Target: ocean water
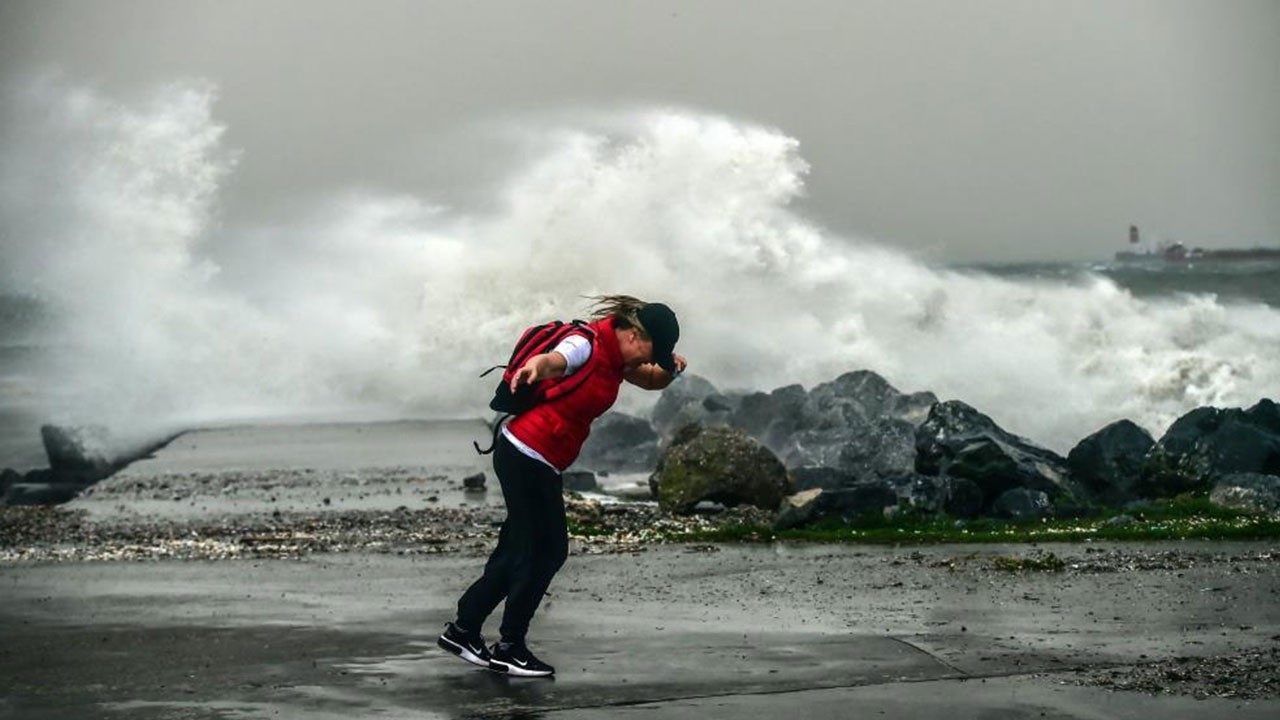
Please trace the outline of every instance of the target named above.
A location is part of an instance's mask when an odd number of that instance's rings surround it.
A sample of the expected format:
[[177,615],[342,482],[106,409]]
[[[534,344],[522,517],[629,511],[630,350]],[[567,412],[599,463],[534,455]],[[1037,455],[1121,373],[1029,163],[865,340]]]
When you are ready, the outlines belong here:
[[[5,89],[0,153],[0,467],[39,465],[38,423],[99,424],[122,436],[147,436],[178,428],[288,419],[472,418],[483,413],[491,383],[475,374],[505,357],[521,327],[547,318],[582,316],[588,295],[622,291],[676,307],[684,327],[680,348],[696,371],[724,388],[769,389],[796,381],[810,387],[851,369],[870,368],[904,391],[928,390],[973,404],[1010,430],[1060,451],[1109,422],[1128,417],[1158,435],[1176,416],[1199,405],[1240,406],[1280,395],[1280,270],[1274,267],[1127,268],[1097,263],[939,267],[870,240],[831,233],[795,209],[809,167],[795,138],[751,123],[686,111],[652,110],[525,124],[512,130],[524,148],[480,208],[450,207],[427,197],[359,189],[310,200],[285,221],[253,225],[222,215],[218,196],[235,182],[238,157],[214,111],[217,88],[200,82],[173,83],[127,102],[48,78]],[[625,392],[620,409],[642,412],[652,395]]]

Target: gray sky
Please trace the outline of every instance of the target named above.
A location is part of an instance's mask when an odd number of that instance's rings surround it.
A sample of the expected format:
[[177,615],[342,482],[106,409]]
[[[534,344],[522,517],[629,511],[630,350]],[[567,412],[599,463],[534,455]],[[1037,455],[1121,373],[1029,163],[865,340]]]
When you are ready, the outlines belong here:
[[217,118],[229,125],[227,143],[245,153],[222,201],[232,221],[272,220],[303,198],[353,185],[385,187],[435,197],[462,178],[474,184],[498,169],[477,160],[465,130],[501,119],[565,111],[658,105],[690,107],[777,127],[798,140],[812,168],[804,212],[842,234],[869,236],[937,260],[1103,259],[1123,245],[1131,221],[1194,246],[1280,245],[1280,1],[1202,0],[1040,2],[1028,0],[836,2],[659,1],[453,2],[403,1],[73,2],[1,0],[0,69],[6,75],[58,67],[70,80],[125,94],[152,83],[192,76],[212,79],[220,88]]

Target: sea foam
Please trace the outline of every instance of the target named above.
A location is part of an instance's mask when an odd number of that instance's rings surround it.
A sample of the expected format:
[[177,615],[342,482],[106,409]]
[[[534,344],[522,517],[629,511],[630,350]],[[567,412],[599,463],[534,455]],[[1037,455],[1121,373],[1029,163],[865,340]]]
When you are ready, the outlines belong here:
[[[535,160],[510,169],[483,211],[444,207],[429,198],[357,190],[315,200],[286,224],[249,226],[219,214],[219,191],[236,180],[236,159],[213,112],[216,89],[206,82],[176,82],[129,103],[47,77],[9,90],[0,171],[0,290],[38,297],[58,318],[42,380],[49,419],[123,427],[205,424],[294,415],[471,417],[483,413],[491,383],[475,374],[504,358],[521,327],[547,318],[582,316],[586,295],[622,292],[669,303],[679,312],[689,368],[727,389],[765,389],[796,382],[811,386],[853,369],[871,368],[904,391],[926,390],[975,405],[1012,431],[1062,451],[1111,420],[1128,417],[1158,434],[1177,415],[1199,405],[1248,405],[1280,388],[1280,312],[1261,304],[1223,304],[1208,295],[1139,300],[1103,277],[1086,275],[1075,281],[1018,281],[934,267],[873,241],[832,233],[796,210],[808,168],[798,141],[777,130],[729,118],[680,110],[644,110],[565,121],[516,123]],[[652,397],[626,392],[622,407],[637,410]]]

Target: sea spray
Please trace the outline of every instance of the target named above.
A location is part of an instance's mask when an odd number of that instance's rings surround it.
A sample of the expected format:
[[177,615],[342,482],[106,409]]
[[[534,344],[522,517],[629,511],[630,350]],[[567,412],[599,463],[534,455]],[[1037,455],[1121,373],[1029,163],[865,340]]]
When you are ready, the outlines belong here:
[[[206,83],[173,83],[134,103],[46,79],[9,93],[0,172],[2,291],[40,298],[58,319],[39,381],[49,420],[124,428],[235,421],[284,415],[449,417],[481,414],[490,388],[474,375],[502,358],[519,329],[535,321],[583,314],[586,295],[620,291],[667,302],[679,311],[684,331],[679,348],[695,370],[725,388],[767,389],[796,381],[810,386],[855,368],[874,369],[904,391],[926,390],[975,405],[1012,431],[1061,450],[1107,422],[1127,416],[1158,434],[1177,415],[1200,404],[1243,405],[1280,392],[1280,311],[1260,304],[1223,304],[1206,295],[1139,300],[1105,278],[1086,274],[1073,281],[1016,280],[932,267],[873,242],[835,235],[796,211],[808,167],[796,140],[779,131],[722,117],[679,111],[643,111],[525,129],[536,160],[512,169],[483,212],[437,206],[431,199],[357,189],[317,200],[287,223],[249,227],[218,214],[218,188],[236,181],[234,156],[213,113],[215,89]],[[651,397],[625,392],[623,407],[637,408]]]

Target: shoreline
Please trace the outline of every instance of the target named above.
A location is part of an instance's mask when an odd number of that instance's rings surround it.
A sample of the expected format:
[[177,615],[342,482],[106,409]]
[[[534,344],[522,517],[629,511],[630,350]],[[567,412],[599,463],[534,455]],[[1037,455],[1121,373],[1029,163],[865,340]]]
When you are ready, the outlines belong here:
[[[482,496],[468,504],[417,508],[401,505],[387,509],[282,510],[175,517],[133,514],[93,514],[83,508],[36,506],[0,507],[0,567],[36,563],[160,560],[298,559],[321,554],[364,553],[402,555],[487,554],[497,537],[506,510]],[[1274,537],[1252,538],[1054,538],[1026,538],[1012,531],[1006,536],[955,536],[946,542],[914,538],[909,534],[863,541],[854,536],[836,540],[801,532],[768,532],[770,513],[751,507],[730,508],[718,513],[675,515],[661,510],[652,503],[602,503],[575,493],[565,493],[571,555],[634,552],[657,546],[842,547],[855,549],[892,548],[908,554],[923,548],[1015,548],[999,570],[1057,572],[1086,568],[1095,573],[1131,567],[1178,567],[1178,552],[1146,552],[1142,547],[1205,547],[1236,544],[1259,548],[1253,555],[1213,560],[1227,562],[1237,559],[1280,562],[1280,547]],[[1097,547],[1120,547],[1113,560],[1096,555]]]

